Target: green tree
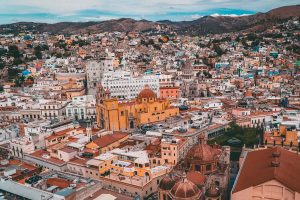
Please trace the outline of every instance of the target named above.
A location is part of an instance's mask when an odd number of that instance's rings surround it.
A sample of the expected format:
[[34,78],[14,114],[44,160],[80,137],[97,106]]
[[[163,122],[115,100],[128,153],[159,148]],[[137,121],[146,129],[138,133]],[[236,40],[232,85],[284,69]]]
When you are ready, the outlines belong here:
[[215,44],[213,47],[215,52],[219,55],[217,56],[221,56],[225,53],[224,52],[221,48],[220,46]]
[[14,78],[14,77],[18,76],[18,75],[20,72],[20,70],[16,68],[9,68],[8,71],[8,75],[10,79]]
[[18,58],[15,58],[13,62],[13,65],[17,65],[15,66],[22,64],[23,63],[22,59]]
[[2,48],[0,48],[0,59],[3,55],[4,57],[7,53],[7,50]]
[[37,59],[42,59],[42,52],[39,50],[35,50],[34,53]]
[[25,80],[25,77],[23,76],[19,76],[21,77],[17,77],[14,82],[15,82],[15,83],[17,87],[21,87],[23,84]]
[[18,47],[16,45],[13,45],[9,46],[9,48],[8,55],[13,57],[16,58],[20,58],[22,56],[20,52],[19,51]]
[[31,76],[30,76],[26,79],[29,80],[34,81],[34,78]]
[[1,60],[0,62],[0,69],[3,69],[5,65],[4,64]]

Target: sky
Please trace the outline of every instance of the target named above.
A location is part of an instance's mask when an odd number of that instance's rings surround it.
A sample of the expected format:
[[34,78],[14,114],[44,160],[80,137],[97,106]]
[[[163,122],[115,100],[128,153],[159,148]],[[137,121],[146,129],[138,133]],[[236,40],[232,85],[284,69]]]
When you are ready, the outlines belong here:
[[181,21],[192,20],[209,15],[216,16],[220,15],[231,16],[247,15],[259,12],[265,12],[278,7],[289,5],[295,5],[300,3],[300,0],[0,0],[0,24],[5,24],[23,21],[30,22],[42,22],[53,23],[65,21],[76,22],[99,21],[122,18],[131,18],[139,20],[144,19],[153,21],[164,20]]

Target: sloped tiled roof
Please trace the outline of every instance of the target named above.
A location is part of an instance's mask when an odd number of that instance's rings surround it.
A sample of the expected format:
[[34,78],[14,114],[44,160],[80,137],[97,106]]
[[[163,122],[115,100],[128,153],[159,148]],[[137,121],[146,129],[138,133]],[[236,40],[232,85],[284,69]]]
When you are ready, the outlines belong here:
[[[250,187],[259,185],[271,180],[276,180],[287,187],[299,193],[300,193],[300,155],[294,152],[289,151],[279,147],[272,148],[261,150],[249,152],[246,157],[234,187],[232,193],[235,193],[241,191]],[[277,166],[272,165],[272,161],[276,161]]]

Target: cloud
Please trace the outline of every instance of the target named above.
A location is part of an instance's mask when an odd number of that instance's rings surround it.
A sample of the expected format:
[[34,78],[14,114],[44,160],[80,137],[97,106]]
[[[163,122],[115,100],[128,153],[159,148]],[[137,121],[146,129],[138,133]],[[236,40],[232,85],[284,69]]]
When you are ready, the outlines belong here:
[[191,15],[191,19],[193,20],[198,19],[202,17],[204,17],[198,14],[193,14],[195,15]]
[[[207,15],[212,15],[216,13],[220,15],[235,15],[252,14],[256,12],[264,12],[276,7],[294,4],[299,4],[299,0],[215,0],[145,0],[0,0],[0,23],[8,23],[14,19],[15,20],[24,17],[24,20],[32,19],[35,21],[49,21],[54,22],[63,20],[64,21],[69,20],[76,21],[92,19],[97,20],[126,17],[131,17],[137,19],[145,18],[151,20],[161,20],[166,19],[178,21],[198,18]],[[45,14],[39,18],[34,18],[34,15],[40,14]]]
[[243,14],[239,15],[235,14],[223,14],[215,13],[209,16],[216,17],[224,16],[231,17],[238,17],[243,16],[247,16],[250,14]]

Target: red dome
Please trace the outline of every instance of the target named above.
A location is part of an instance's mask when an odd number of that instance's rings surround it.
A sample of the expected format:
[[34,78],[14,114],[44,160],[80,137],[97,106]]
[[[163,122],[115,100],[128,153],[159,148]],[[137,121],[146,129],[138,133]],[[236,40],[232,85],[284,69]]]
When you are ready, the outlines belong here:
[[139,94],[138,97],[139,99],[148,98],[146,99],[153,98],[157,98],[157,96],[155,92],[148,87],[150,86],[145,86],[145,90],[144,88]]
[[200,161],[204,163],[208,162],[212,162],[217,159],[217,156],[221,153],[219,149],[216,149],[212,147],[209,145],[201,143],[202,144],[199,144],[190,149],[190,150],[188,153],[187,158],[196,161],[194,160]]
[[160,182],[159,187],[160,189],[165,190],[170,190],[175,184],[175,180],[170,177],[170,175],[166,175]]
[[198,199],[200,198],[202,194],[200,190],[195,184],[188,180],[187,179],[185,176],[183,179],[175,184],[172,188],[170,192],[171,197],[177,199]]

